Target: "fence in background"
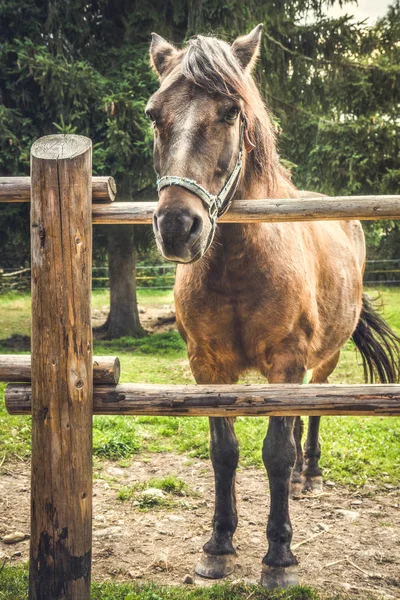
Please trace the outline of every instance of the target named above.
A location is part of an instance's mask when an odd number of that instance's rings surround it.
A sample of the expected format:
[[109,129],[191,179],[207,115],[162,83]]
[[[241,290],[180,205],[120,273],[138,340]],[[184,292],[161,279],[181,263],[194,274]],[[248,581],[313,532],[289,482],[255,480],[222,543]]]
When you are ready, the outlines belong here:
[[[170,264],[152,265],[142,265],[140,263],[137,267],[137,274],[136,278],[138,290],[148,289],[169,290],[173,288],[175,276],[175,265]],[[0,294],[10,291],[29,291],[31,283],[31,269],[28,267],[24,268],[0,268]],[[92,267],[92,289],[109,289],[108,266]]]
[[[154,265],[137,264],[137,290],[153,289],[158,290],[170,290],[173,288],[175,276],[175,265],[164,263],[166,264]],[[400,258],[398,259],[377,259],[368,261],[364,278],[364,284],[368,286],[400,286]],[[15,290],[22,291],[26,291],[30,289],[31,268],[8,268],[0,269],[0,293]],[[108,266],[92,267],[92,289],[109,289]]]

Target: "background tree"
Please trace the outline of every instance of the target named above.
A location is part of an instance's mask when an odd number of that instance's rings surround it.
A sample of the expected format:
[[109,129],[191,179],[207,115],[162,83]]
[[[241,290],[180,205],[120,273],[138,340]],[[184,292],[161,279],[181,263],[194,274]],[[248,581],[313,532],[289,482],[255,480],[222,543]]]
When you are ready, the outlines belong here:
[[[92,138],[94,143],[94,173],[115,175],[121,200],[135,198],[145,190],[154,190],[155,177],[151,165],[151,132],[144,114],[145,103],[158,84],[149,68],[148,49],[151,31],[156,31],[178,45],[194,33],[214,33],[230,40],[263,21],[264,25],[263,47],[256,76],[279,127],[282,158],[292,169],[295,182],[299,187],[334,194],[397,193],[400,178],[398,105],[399,101],[400,15],[399,0],[395,1],[384,18],[371,28],[350,18],[328,19],[323,12],[336,0],[250,0],[244,3],[239,0],[168,0],[164,2],[153,0],[69,0],[3,0],[0,5],[0,170],[2,175],[28,174],[29,170],[29,148],[34,139],[56,131],[81,133]],[[146,227],[119,226],[95,229],[95,251],[108,247],[112,308],[102,333],[107,337],[142,334],[137,308],[135,282],[135,247],[146,240]],[[0,248],[1,266],[29,261],[27,206],[1,205],[0,210]],[[388,221],[365,226],[370,247],[377,255],[393,257],[400,247],[400,233],[397,223]]]

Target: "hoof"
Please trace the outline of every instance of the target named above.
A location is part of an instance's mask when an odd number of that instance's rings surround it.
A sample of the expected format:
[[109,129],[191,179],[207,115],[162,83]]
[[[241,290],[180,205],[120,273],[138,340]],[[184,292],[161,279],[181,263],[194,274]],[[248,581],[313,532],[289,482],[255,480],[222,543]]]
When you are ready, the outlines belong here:
[[287,588],[291,586],[295,586],[299,584],[297,570],[297,566],[295,565],[288,567],[272,567],[267,565],[263,565],[261,579],[261,586],[269,590],[280,588]]
[[236,556],[231,554],[225,555],[210,555],[203,551],[202,557],[200,559],[195,568],[196,574],[202,577],[212,579],[219,579],[228,576],[233,572],[235,568]]
[[290,498],[292,499],[296,499],[300,497],[301,497],[303,491],[304,485],[302,482],[297,482],[291,481],[290,488]]
[[324,493],[323,492],[323,481],[321,476],[316,476],[312,477],[307,477],[305,481],[304,487],[304,491],[308,493],[311,493],[316,495]]

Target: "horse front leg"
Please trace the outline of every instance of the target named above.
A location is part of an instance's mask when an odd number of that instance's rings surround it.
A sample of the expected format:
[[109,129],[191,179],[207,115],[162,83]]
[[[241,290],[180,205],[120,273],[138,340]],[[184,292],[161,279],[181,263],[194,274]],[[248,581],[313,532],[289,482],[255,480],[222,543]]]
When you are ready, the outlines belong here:
[[204,545],[202,556],[195,568],[197,574],[209,578],[215,579],[224,577],[232,573],[235,567],[236,552],[233,545],[232,539],[238,523],[235,488],[235,475],[239,457],[239,451],[238,444],[234,430],[234,419],[228,418],[209,418],[211,435],[210,450],[215,479],[215,502],[214,515],[212,523],[213,530],[210,540]]
[[[195,568],[196,573],[203,577],[214,579],[222,578],[232,573],[235,567],[236,555],[232,539],[238,523],[235,488],[235,476],[239,458],[239,448],[234,429],[234,418],[210,417],[209,421],[210,427],[210,455],[214,471],[215,483],[215,503],[212,524],[213,531],[210,540],[204,545],[202,555]],[[191,368],[198,384],[223,383],[235,383],[238,377],[233,367],[226,365],[224,369],[220,363],[215,370],[216,361],[201,360],[197,353],[196,359],[191,360]]]
[[[296,460],[296,445],[294,435],[294,429],[296,417],[271,417],[262,452],[263,460],[268,475],[270,491],[270,511],[267,528],[268,551],[263,560],[261,583],[267,589],[283,588],[298,584],[297,565],[297,560],[291,550],[292,527],[289,515],[289,500],[292,471]],[[303,357],[300,352],[297,361],[295,353],[275,355],[268,377],[270,383],[302,383],[306,370]]]

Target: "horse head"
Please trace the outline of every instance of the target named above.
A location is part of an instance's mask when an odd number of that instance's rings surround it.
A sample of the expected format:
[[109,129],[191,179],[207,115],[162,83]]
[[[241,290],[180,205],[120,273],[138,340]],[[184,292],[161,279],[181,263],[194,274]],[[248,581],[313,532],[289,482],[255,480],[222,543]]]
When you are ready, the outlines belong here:
[[199,260],[211,244],[215,233],[217,217],[226,211],[239,185],[243,172],[242,166],[246,152],[250,152],[254,146],[250,140],[253,121],[247,98],[252,82],[250,71],[258,55],[262,27],[260,24],[246,36],[238,38],[232,45],[212,37],[196,36],[190,40],[185,50],[179,50],[155,33],[150,48],[151,62],[160,79],[160,87],[147,104],[146,113],[152,122],[154,130],[154,164],[158,177],[159,202],[153,218],[153,227],[158,248],[167,260],[183,263],[190,263]]

